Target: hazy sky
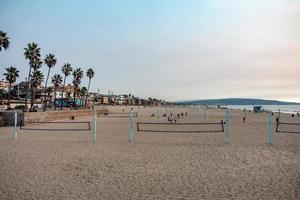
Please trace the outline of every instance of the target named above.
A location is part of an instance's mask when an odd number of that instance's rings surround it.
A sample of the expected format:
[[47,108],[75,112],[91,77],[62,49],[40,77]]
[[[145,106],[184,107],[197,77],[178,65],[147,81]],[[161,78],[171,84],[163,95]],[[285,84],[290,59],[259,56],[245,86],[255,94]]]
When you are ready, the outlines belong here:
[[[92,81],[91,89],[95,91],[99,88],[102,93],[106,93],[109,89],[117,93],[131,93],[137,96],[163,98],[169,100],[220,98],[235,97],[244,97],[300,101],[300,0],[218,0],[209,0],[205,1],[193,0],[86,0],[79,1],[70,0],[0,0],[0,29],[8,33],[11,43],[10,48],[6,51],[0,51],[0,68],[1,76],[7,66],[17,66],[21,72],[21,76],[18,81],[23,80],[28,72],[29,66],[23,55],[27,42],[36,42],[40,46],[43,57],[48,53],[52,53],[56,55],[58,62],[51,74],[60,73],[61,66],[66,62],[71,63],[73,67],[80,67],[85,70],[92,66],[95,70],[96,76]],[[84,78],[83,85],[87,85],[87,78]]]

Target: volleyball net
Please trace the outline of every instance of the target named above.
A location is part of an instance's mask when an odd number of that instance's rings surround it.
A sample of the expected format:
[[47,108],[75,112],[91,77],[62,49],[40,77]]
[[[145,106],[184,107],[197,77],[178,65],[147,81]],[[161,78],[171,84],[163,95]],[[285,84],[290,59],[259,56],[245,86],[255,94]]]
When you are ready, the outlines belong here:
[[32,121],[24,123],[24,125],[20,125],[20,130],[31,131],[46,131],[57,132],[70,131],[74,132],[79,131],[90,131],[91,129],[91,123],[88,121],[41,121],[33,122],[35,121]]
[[283,122],[277,122],[276,125],[276,132],[281,133],[291,133],[300,134],[300,123]]
[[171,123],[151,122],[137,122],[137,131],[139,132],[143,132],[164,133],[220,133],[225,132],[224,127],[224,125],[227,123],[222,120],[218,122],[181,122]]
[[[97,115],[98,117],[107,118],[130,118],[130,112],[121,112],[119,113],[98,113]],[[137,118],[138,114],[135,112],[133,112],[132,115],[133,118]]]

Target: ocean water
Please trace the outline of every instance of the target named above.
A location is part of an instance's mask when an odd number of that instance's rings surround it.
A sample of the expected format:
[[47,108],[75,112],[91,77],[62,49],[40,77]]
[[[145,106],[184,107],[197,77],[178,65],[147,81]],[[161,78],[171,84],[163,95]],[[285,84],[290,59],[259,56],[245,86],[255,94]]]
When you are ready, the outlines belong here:
[[[262,106],[262,109],[274,112],[280,112],[278,111],[285,113],[295,114],[299,112],[300,114],[300,105],[259,105]],[[221,106],[224,107],[235,109],[239,109],[243,110],[244,109],[253,111],[253,105],[229,105],[225,106]]]

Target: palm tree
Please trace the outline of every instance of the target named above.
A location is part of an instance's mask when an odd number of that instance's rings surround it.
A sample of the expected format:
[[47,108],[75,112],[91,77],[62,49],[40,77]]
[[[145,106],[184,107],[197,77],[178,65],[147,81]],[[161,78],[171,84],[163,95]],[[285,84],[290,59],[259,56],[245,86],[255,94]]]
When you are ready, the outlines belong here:
[[87,90],[87,88],[83,86],[83,87],[80,88],[79,93],[82,98],[84,98],[86,94]]
[[51,81],[54,86],[54,92],[55,90],[54,95],[54,107],[56,111],[56,94],[57,88],[60,84],[61,86],[62,80],[62,76],[60,74],[56,74],[52,77],[52,81]]
[[40,49],[36,43],[28,43],[27,46],[27,48],[24,48],[25,52],[24,53],[25,59],[29,60],[29,67],[30,65],[27,81],[26,91],[25,102],[25,111],[27,108],[27,104],[28,92],[30,85],[31,76],[31,72],[33,65],[38,61],[36,60],[40,60]]
[[4,90],[2,89],[0,89],[0,105],[2,105],[4,96]]
[[73,106],[75,109],[76,103],[76,96],[78,92],[79,87],[81,83],[81,79],[83,76],[83,72],[81,68],[76,68],[73,72],[73,77],[74,93],[74,99]]
[[36,58],[33,64],[32,62],[31,65],[34,71],[33,70],[32,76],[31,83],[32,81],[31,94],[31,106],[30,110],[32,111],[34,105],[35,99],[35,91],[38,86],[42,84],[41,83],[43,79],[44,75],[40,72],[40,68],[42,67],[42,60],[41,62],[40,58]]
[[48,67],[48,71],[46,80],[45,84],[44,95],[44,111],[46,111],[47,107],[47,97],[46,93],[47,85],[48,81],[51,68],[55,66],[53,65],[55,65],[57,61],[54,55],[53,54],[50,54],[46,55],[46,56],[44,60],[45,63]]
[[[65,90],[65,84],[67,76],[69,76],[71,73],[73,69],[72,70],[71,64],[67,63],[65,63],[62,68],[62,70],[61,68],[63,75],[64,73],[64,77],[63,86],[62,93],[61,97],[63,98],[64,88]],[[63,105],[61,100],[61,111],[62,109],[62,105]]]
[[2,31],[0,31],[0,52],[2,49],[3,48],[6,50],[9,46],[10,45],[9,38],[7,35],[8,34]]
[[87,105],[88,91],[89,93],[91,79],[93,78],[95,74],[93,69],[91,68],[89,68],[86,73],[86,74],[89,79],[88,87],[86,96],[85,101],[85,109]]
[[39,69],[40,68],[38,68],[34,70],[32,74],[32,81],[31,79],[32,85],[32,91],[31,106],[30,110],[33,111],[33,108],[35,100],[35,95],[36,89],[40,86],[41,86],[42,83],[44,79],[44,76]]
[[8,95],[9,93],[8,100],[8,104],[10,108],[11,89],[11,87],[12,83],[16,82],[17,77],[19,77],[19,70],[18,72],[17,68],[10,66],[12,67],[6,68],[5,67],[6,72],[3,74],[5,77],[5,78],[9,83],[9,90]]

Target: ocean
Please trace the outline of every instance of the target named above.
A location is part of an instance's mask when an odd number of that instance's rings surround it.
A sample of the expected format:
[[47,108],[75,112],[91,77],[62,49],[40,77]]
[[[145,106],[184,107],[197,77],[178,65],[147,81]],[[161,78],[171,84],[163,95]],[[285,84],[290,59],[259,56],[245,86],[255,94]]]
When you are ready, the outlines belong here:
[[[300,114],[300,105],[259,105],[262,106],[262,109],[274,112],[278,112],[280,109],[280,112],[285,113],[295,114],[299,112]],[[221,106],[224,107],[235,109],[239,109],[243,110],[244,109],[253,111],[253,105],[229,105],[225,106]]]

